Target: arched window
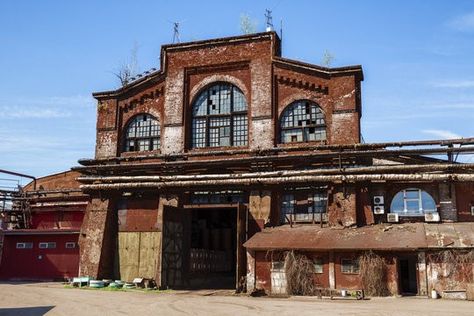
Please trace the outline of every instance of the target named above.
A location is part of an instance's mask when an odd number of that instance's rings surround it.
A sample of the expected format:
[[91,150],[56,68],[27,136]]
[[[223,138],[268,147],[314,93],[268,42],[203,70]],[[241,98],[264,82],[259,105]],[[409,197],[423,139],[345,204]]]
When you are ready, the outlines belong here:
[[125,132],[124,151],[128,152],[135,151],[145,151],[156,150],[160,148],[160,126],[159,122],[156,118],[151,115],[147,114],[139,114],[134,117],[128,124]]
[[236,87],[227,83],[219,83],[211,86],[199,94],[192,106],[192,148],[229,146],[246,146],[248,142],[248,129],[247,104],[243,93]]
[[390,213],[397,213],[401,216],[421,216],[428,213],[436,212],[436,204],[433,198],[426,192],[422,190],[415,188],[411,188],[400,191],[396,194],[392,200],[390,208]]
[[313,102],[305,100],[300,100],[292,103],[285,109],[281,116],[280,123],[280,127],[281,143],[302,142],[317,141],[326,140],[326,125],[325,123],[324,114],[319,106]]

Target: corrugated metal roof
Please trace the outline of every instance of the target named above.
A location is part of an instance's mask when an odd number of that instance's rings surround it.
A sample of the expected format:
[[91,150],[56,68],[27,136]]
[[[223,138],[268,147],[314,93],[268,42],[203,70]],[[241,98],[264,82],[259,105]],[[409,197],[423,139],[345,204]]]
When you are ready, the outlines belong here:
[[310,250],[314,251],[321,250],[351,250],[355,249],[368,250],[412,250],[430,248],[465,247],[474,247],[474,223],[453,223],[439,224],[417,223],[410,223],[406,224],[383,224],[354,228],[323,228],[311,225],[302,225],[291,228],[287,225],[268,229],[258,233],[251,238],[243,245],[247,248],[257,250]]

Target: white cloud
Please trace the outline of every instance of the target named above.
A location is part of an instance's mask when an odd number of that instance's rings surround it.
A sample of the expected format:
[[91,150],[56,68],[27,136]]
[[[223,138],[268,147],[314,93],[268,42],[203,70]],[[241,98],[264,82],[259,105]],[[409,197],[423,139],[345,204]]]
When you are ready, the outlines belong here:
[[49,108],[33,107],[28,107],[24,108],[20,106],[0,106],[0,118],[21,118],[19,119],[32,118],[42,119],[49,118],[59,118],[70,117],[72,113],[56,109]]
[[452,20],[448,23],[449,26],[454,29],[460,31],[474,31],[474,12],[471,12],[457,17]]
[[444,139],[449,139],[462,138],[461,136],[453,132],[447,130],[431,129],[425,129],[427,130],[422,130],[422,133],[428,134]]
[[455,89],[462,88],[474,88],[474,80],[453,80],[451,81],[435,82],[430,85],[436,88],[451,88]]
[[38,119],[61,118],[74,116],[74,112],[80,111],[81,113],[85,108],[92,109],[95,103],[94,99],[90,96],[80,95],[74,95],[72,96],[60,96],[38,97],[13,97],[0,99],[0,118],[10,119],[13,118],[29,118]]

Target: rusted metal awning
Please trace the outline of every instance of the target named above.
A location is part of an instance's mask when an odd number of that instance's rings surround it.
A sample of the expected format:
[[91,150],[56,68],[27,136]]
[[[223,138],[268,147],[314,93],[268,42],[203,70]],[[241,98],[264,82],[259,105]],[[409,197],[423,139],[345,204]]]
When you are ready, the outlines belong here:
[[408,224],[382,224],[356,228],[323,228],[316,226],[302,225],[291,228],[287,225],[274,228],[270,228],[258,233],[248,240],[244,245],[247,249],[258,250],[300,250],[317,251],[340,250],[384,250],[395,251],[414,250],[432,248],[446,248],[450,247],[467,248],[474,248],[474,223],[450,223],[444,224],[410,223]]

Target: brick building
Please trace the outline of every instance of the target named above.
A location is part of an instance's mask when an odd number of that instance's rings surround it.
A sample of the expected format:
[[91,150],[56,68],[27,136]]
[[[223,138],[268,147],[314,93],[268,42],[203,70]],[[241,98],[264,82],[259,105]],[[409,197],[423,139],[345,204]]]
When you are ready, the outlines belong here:
[[[162,46],[161,69],[144,73],[118,90],[93,93],[98,102],[96,159],[85,159],[74,170],[80,172],[83,191],[91,196],[80,235],[80,274],[101,278],[121,278],[129,281],[136,277],[154,278],[161,287],[179,288],[220,287],[252,290],[259,289],[275,293],[285,292],[285,277],[282,256],[289,251],[303,253],[315,263],[315,281],[323,288],[362,288],[357,256],[366,251],[373,251],[385,258],[387,265],[386,283],[391,293],[406,293],[426,295],[431,288],[442,290],[465,288],[472,280],[472,262],[463,267],[471,270],[467,276],[449,274],[441,256],[431,255],[451,249],[463,253],[472,249],[474,242],[472,205],[474,201],[472,165],[455,163],[455,155],[474,152],[473,139],[373,144],[361,144],[360,132],[362,67],[358,66],[327,68],[282,58],[280,52],[280,38],[273,32]],[[431,157],[446,154],[447,160]]]
[[[77,276],[79,267],[79,255],[78,238],[85,210],[89,199],[79,188],[79,184],[75,179],[80,175],[76,172],[68,171],[36,179],[24,187],[18,190],[0,191],[0,214],[2,221],[0,228],[0,280],[63,280]],[[10,201],[10,207],[4,203]]]

